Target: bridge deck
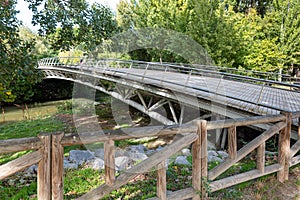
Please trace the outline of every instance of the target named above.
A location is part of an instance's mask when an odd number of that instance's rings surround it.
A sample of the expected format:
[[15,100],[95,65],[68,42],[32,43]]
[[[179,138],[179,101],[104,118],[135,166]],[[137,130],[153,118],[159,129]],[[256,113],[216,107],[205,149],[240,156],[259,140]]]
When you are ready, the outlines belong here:
[[212,77],[199,76],[183,74],[172,72],[165,72],[152,70],[132,69],[122,69],[106,68],[102,73],[116,76],[148,84],[159,86],[163,88],[169,89],[175,92],[181,92],[195,95],[199,98],[203,98],[209,100],[228,106],[243,110],[244,111],[261,115],[270,114],[277,114],[281,111],[292,112],[300,111],[300,93],[292,90],[285,90],[268,86],[257,85],[249,83],[244,83],[230,80],[226,80],[219,77],[214,78]]

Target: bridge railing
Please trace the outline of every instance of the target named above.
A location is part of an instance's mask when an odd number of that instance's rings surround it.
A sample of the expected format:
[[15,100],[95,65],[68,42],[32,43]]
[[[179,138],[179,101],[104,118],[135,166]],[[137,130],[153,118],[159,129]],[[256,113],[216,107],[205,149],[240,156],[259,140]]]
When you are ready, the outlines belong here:
[[251,83],[259,85],[266,85],[269,87],[274,87],[282,89],[300,91],[300,78],[296,78],[286,74],[274,73],[262,72],[243,69],[228,68],[222,67],[201,65],[195,64],[179,64],[167,63],[149,62],[130,60],[108,59],[96,59],[81,57],[83,58],[75,57],[57,57],[55,58],[46,58],[39,61],[39,66],[46,66],[75,67],[79,68],[82,66],[88,67],[113,68],[127,68],[149,70],[153,70],[166,72],[175,72],[187,74],[191,76],[193,75],[217,78],[223,78],[228,80],[232,80],[242,82]]

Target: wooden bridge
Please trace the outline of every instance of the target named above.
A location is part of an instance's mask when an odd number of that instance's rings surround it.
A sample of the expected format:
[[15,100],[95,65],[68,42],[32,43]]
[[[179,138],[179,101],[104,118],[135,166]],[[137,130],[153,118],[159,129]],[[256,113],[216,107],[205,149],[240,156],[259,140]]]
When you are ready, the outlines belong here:
[[[300,115],[299,86],[292,84],[291,77],[276,74],[260,73],[255,73],[253,77],[243,75],[255,72],[243,71],[237,71],[228,74],[228,69],[214,67],[165,64],[134,61],[108,60],[82,60],[78,58],[50,58],[41,60],[38,68],[44,72],[46,78],[53,78],[73,81],[89,86],[106,93],[143,112],[164,124],[163,126],[152,126],[126,129],[126,134],[123,130],[109,131],[97,131],[74,134],[55,133],[42,134],[37,137],[6,140],[0,142],[0,153],[9,153],[30,150],[34,151],[17,159],[0,166],[0,180],[5,178],[38,162],[38,199],[47,200],[54,199],[60,200],[64,198],[63,183],[63,151],[65,146],[104,142],[105,184],[99,186],[77,199],[100,199],[126,184],[135,177],[146,172],[154,167],[157,171],[157,196],[151,199],[194,199],[192,200],[205,199],[212,192],[273,173],[277,173],[278,181],[283,182],[289,178],[289,168],[300,163],[300,130],[299,121]],[[169,135],[182,135],[178,139],[142,162],[122,172],[116,177],[115,172],[115,141],[136,138]],[[176,152],[192,144],[192,186],[167,194],[167,185],[165,161]],[[228,146],[226,146],[229,157],[212,169],[208,170],[207,151],[209,131],[222,129],[227,131]],[[246,158],[251,151],[255,153],[256,164],[255,168],[246,172],[226,177],[219,176],[238,162]],[[237,147],[237,127],[248,126],[264,129],[263,133],[239,149]],[[265,158],[266,142],[278,133],[278,159],[276,163],[267,163]],[[200,118],[206,118],[200,111],[195,120],[188,118],[189,113],[185,114],[187,107],[208,111],[225,118],[207,121]],[[167,104],[172,117],[162,115],[157,109]],[[276,81],[279,75],[282,82]],[[262,76],[270,76],[268,80]],[[105,80],[113,84],[105,84]],[[294,140],[290,140],[294,133]]]

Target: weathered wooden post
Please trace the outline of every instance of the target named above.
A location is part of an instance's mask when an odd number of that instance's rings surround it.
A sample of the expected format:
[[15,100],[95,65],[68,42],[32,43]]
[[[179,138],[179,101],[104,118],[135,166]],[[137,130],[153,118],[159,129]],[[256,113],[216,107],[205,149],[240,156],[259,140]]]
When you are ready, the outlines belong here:
[[107,185],[111,185],[114,184],[115,180],[115,150],[114,141],[112,140],[106,140],[104,144],[104,155],[105,173],[105,181]]
[[42,133],[37,137],[39,137],[43,144],[42,148],[40,150],[42,154],[43,158],[42,159],[38,164],[37,181],[38,182],[37,189],[37,195],[38,199],[45,200],[50,200],[52,195],[51,194],[51,144],[51,134],[43,133]]
[[257,149],[256,164],[257,169],[262,173],[266,172],[265,171],[265,146],[266,148],[265,141],[264,143],[260,145]]
[[235,126],[233,127],[228,128],[228,153],[230,158],[232,159],[236,159],[237,155],[237,135],[236,128]]
[[52,152],[51,150],[52,158],[52,184],[52,200],[63,200],[64,196],[63,185],[63,174],[64,170],[63,166],[64,154],[64,148],[61,144],[61,141],[64,135],[64,133],[55,133],[53,134],[52,135]]
[[204,120],[202,120],[197,123],[198,128],[197,132],[198,136],[198,139],[193,143],[192,148],[192,155],[193,159],[192,168],[192,185],[195,190],[200,192],[200,195],[193,198],[193,200],[199,200],[203,198],[207,197],[207,193],[206,189],[207,179],[207,130],[206,126],[207,122]]
[[285,182],[283,181],[288,180],[289,173],[289,169],[290,151],[290,140],[291,134],[292,118],[292,114],[290,113],[284,113],[284,114],[286,117],[286,126],[281,132],[280,130],[279,136],[278,155],[279,153],[278,160],[279,164],[283,167],[282,168],[278,173],[277,175],[280,182]]
[[157,197],[161,200],[165,200],[167,199],[167,195],[166,180],[166,162],[164,161],[159,164],[158,163],[157,170]]

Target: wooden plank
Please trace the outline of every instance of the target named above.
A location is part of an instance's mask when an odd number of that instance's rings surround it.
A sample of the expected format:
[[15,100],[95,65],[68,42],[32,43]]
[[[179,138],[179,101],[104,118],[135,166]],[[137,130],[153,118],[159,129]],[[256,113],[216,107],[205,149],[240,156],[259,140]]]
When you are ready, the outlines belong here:
[[263,124],[272,122],[276,122],[281,121],[286,119],[284,115],[264,115],[266,116],[247,117],[244,118],[230,119],[216,121],[212,121],[207,123],[207,129],[209,130],[221,128],[227,128],[234,127],[251,125],[258,124]]
[[30,153],[23,156],[7,163],[0,166],[0,180],[1,180],[10,176],[20,171],[37,163],[42,159],[42,155],[40,151],[36,151],[31,153]]
[[283,181],[288,180],[289,172],[289,163],[290,157],[289,159],[290,153],[290,144],[291,128],[292,122],[291,115],[292,114],[288,113],[286,115],[286,126],[281,132],[280,130],[278,149],[278,163],[283,166],[284,166],[284,168],[278,172],[277,177],[280,182],[285,182]]
[[263,143],[271,137],[277,133],[286,126],[286,123],[284,122],[279,122],[273,126],[268,130],[261,134],[261,135],[257,137],[245,146],[238,151],[236,159],[227,158],[227,160],[214,168],[215,169],[210,170],[208,176],[209,180],[213,180],[232,166],[232,165],[240,160],[250,153],[252,151],[257,148]]
[[300,163],[300,155],[297,156],[292,158],[289,162],[289,166],[291,167]]
[[37,195],[38,199],[46,200],[50,200],[51,198],[51,148],[51,135],[46,133],[43,133],[38,136],[41,140],[43,144],[43,146],[41,149],[42,158],[38,164],[37,181]]
[[293,118],[300,118],[300,111],[296,112],[293,112],[292,114]]
[[290,152],[290,158],[294,157],[297,153],[299,150],[300,152],[300,139],[291,147]]
[[237,136],[236,127],[231,127],[229,128],[228,129],[228,153],[230,158],[232,159],[236,159],[237,155]]
[[28,150],[35,150],[39,149],[42,145],[42,143],[38,137],[32,137],[30,138],[11,139],[5,140],[0,140],[0,152],[1,154],[18,152]]
[[167,190],[166,171],[166,161],[162,161],[164,162],[159,163],[157,167],[157,197],[162,200],[166,200],[167,198]]
[[92,200],[97,200],[103,197],[108,194],[112,191],[119,188],[120,187],[127,183],[133,178],[140,174],[144,173],[151,169],[152,167],[156,166],[160,163],[165,160],[178,151],[183,148],[187,146],[193,142],[198,138],[197,134],[193,133],[191,133],[187,135],[167,146],[163,149],[142,162],[136,165],[122,173],[118,176],[115,182],[112,186],[106,185],[105,184],[100,186],[84,195],[78,198],[78,200],[83,200],[87,199]]
[[[202,137],[201,130],[201,121],[198,121],[197,123],[198,129],[197,131],[198,139],[193,143],[192,148],[192,187],[193,187],[195,191],[201,191],[202,183],[202,174],[201,172],[202,168],[201,163],[202,165],[201,158],[202,154],[201,153],[202,148],[201,147],[201,142],[202,140],[201,135]],[[200,196],[199,195],[193,197],[193,200],[200,200]]]
[[[192,198],[196,196],[199,196],[194,189],[195,188],[188,188],[186,189],[179,190],[169,193],[171,194],[167,195],[167,200],[179,200],[188,199]],[[159,198],[155,197],[147,199],[148,200],[160,200]]]
[[264,173],[265,169],[265,146],[266,148],[265,142],[261,144],[257,149],[256,165],[258,170],[262,173]]
[[201,137],[201,198],[208,198],[208,194],[206,190],[207,189],[206,187],[208,183],[207,181],[208,171],[208,165],[207,144],[207,126],[206,128],[207,122],[208,121],[202,120],[200,122],[201,129],[200,133]]
[[87,144],[99,142],[104,142],[108,140],[123,140],[135,138],[140,138],[156,136],[165,136],[179,134],[189,133],[197,131],[197,126],[190,124],[184,124],[180,126],[179,125],[169,126],[157,126],[133,128],[129,128],[111,131],[102,130],[104,131],[95,132],[81,133],[80,136],[76,134],[67,135],[63,138],[62,143],[63,146],[70,146],[80,144]]
[[108,185],[112,185],[115,181],[115,146],[114,146],[115,144],[113,140],[109,140],[104,143],[104,154],[105,172],[105,183]]
[[269,174],[274,173],[278,171],[283,168],[278,164],[273,164],[275,165],[268,166],[265,168],[265,172],[263,173],[262,174],[260,170],[254,170],[240,174],[228,177],[220,180],[214,181],[210,183],[210,191],[213,192],[232,186],[240,183],[255,179]]
[[64,148],[61,144],[61,141],[64,135],[64,133],[55,133],[53,134],[52,135],[52,153],[51,151],[52,157],[52,200],[63,200],[64,198],[63,181],[64,165],[63,167],[64,161]]

